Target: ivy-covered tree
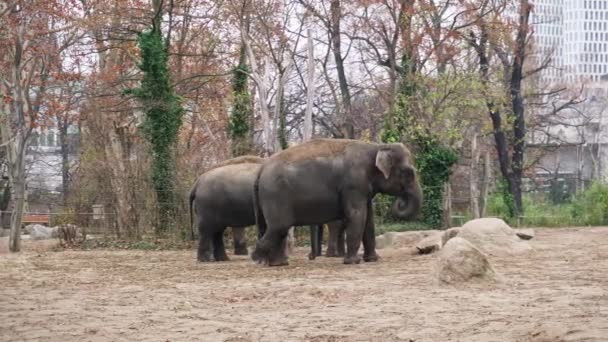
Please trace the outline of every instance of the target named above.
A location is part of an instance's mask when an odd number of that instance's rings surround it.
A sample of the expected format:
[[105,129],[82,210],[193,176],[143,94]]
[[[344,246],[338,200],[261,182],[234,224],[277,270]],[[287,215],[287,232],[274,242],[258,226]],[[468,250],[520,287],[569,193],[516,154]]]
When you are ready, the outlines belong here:
[[246,63],[246,54],[244,46],[240,52],[239,63],[232,71],[232,86],[233,102],[229,125],[229,134],[232,140],[232,153],[233,157],[240,156],[249,153],[252,148],[252,142],[251,125],[253,116],[252,101],[248,85],[248,75],[250,71]]
[[156,21],[152,28],[139,34],[138,41],[141,57],[140,69],[144,74],[139,88],[131,89],[128,93],[132,94],[142,103],[145,113],[145,120],[140,130],[151,145],[152,155],[152,179],[157,197],[158,213],[158,219],[155,229],[157,234],[165,233],[171,227],[175,225],[177,210],[177,198],[175,190],[175,174],[174,147],[182,122],[183,110],[180,103],[180,98],[176,96],[170,82],[170,77],[168,67],[168,50]]

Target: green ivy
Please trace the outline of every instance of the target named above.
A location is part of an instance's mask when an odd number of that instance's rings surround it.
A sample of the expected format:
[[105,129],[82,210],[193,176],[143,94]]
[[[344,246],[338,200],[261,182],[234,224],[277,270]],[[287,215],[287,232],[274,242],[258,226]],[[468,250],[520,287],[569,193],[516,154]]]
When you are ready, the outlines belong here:
[[138,88],[128,90],[127,93],[131,94],[141,102],[144,108],[145,116],[144,122],[140,128],[142,133],[152,146],[152,178],[157,198],[159,220],[155,228],[158,235],[166,231],[175,224],[177,212],[177,198],[174,190],[175,186],[175,163],[173,157],[173,151],[177,136],[182,123],[183,110],[180,103],[181,99],[175,95],[170,80],[167,49],[159,27],[155,27],[139,34],[138,41],[141,57],[141,61],[138,66],[143,73],[143,77]]
[[239,63],[232,71],[232,82],[233,104],[229,125],[229,134],[232,140],[232,155],[235,157],[249,153],[251,148],[250,135],[250,121],[253,116],[253,112],[251,104],[251,97],[248,86],[248,78],[249,70],[245,61],[245,51],[241,48]]
[[439,227],[442,225],[443,211],[443,200],[444,184],[448,182],[451,172],[452,165],[456,163],[458,157],[456,153],[453,149],[441,145],[438,140],[430,136],[419,136],[414,140],[419,150],[416,156],[416,164],[419,174],[424,197],[424,202],[422,208],[422,214],[424,222],[433,227]]
[[506,214],[509,216],[505,219],[510,219],[515,217],[515,203],[514,198],[509,188],[508,182],[503,178],[497,183],[497,191],[501,194],[503,201],[504,206],[505,204],[506,210]]

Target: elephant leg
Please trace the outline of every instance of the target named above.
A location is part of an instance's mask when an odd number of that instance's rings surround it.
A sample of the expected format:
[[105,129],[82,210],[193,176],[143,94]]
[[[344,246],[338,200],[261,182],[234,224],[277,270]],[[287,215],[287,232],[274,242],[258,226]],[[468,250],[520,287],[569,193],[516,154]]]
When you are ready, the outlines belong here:
[[213,261],[212,242],[213,235],[211,230],[206,227],[201,223],[198,223],[199,237],[199,242],[197,254],[197,260],[201,262],[209,262]]
[[345,253],[345,226],[343,221],[335,221],[328,224],[329,232],[329,236],[326,253],[326,257],[344,257]]
[[367,214],[367,200],[360,198],[360,194],[348,194],[344,197],[348,199],[345,210],[347,226],[346,235],[347,233],[347,250],[344,259],[344,264],[356,264],[360,263],[361,259],[357,254],[360,246],[366,222]]
[[228,261],[229,259],[226,253],[223,238],[223,233],[224,229],[220,230],[220,231],[213,234],[213,244],[214,248],[213,252],[215,260],[218,261]]
[[337,255],[338,257],[342,257],[346,254],[345,247],[345,226],[343,222],[339,220],[338,225],[337,230],[338,230],[337,243],[336,242],[337,247],[336,252],[337,250]]
[[246,227],[232,227],[233,240],[234,244],[234,254],[237,255],[248,255],[247,245],[246,240],[245,231]]
[[310,225],[310,237],[311,251],[309,255],[309,260],[314,260],[316,257],[321,255],[321,246],[323,230],[323,225]]
[[[340,227],[334,222],[330,222],[328,225],[329,236],[327,244],[326,257],[338,257],[338,243],[339,235],[342,231]],[[342,244],[344,244],[344,239],[342,239]],[[343,252],[345,247],[342,247]]]
[[364,252],[363,258],[365,262],[376,262],[379,258],[376,252],[375,247],[375,229],[373,213],[373,209],[371,201],[368,201],[367,211],[367,215],[366,224],[363,236],[363,240]]
[[286,248],[286,240],[289,227],[277,229],[272,227],[269,227],[264,235],[256,244],[256,248],[252,255],[252,259],[257,261],[266,263],[270,266],[277,266],[288,265],[288,259],[285,252]]
[[324,229],[324,225],[322,223],[321,225],[317,225],[317,228],[316,233],[317,233],[316,238],[317,244],[315,253],[317,257],[322,255],[322,245]]

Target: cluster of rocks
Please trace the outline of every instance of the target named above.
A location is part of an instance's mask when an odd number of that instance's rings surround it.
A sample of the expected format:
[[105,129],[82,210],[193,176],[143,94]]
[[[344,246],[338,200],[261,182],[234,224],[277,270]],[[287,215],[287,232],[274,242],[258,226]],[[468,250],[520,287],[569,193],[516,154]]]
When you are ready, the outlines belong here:
[[400,233],[387,233],[377,238],[379,248],[408,246],[415,246],[416,254],[429,254],[438,252],[435,270],[438,280],[444,283],[454,283],[474,280],[487,281],[492,281],[496,279],[496,274],[487,257],[501,257],[510,256],[530,251],[531,247],[527,241],[534,237],[534,231],[530,229],[523,229],[515,230],[508,226],[503,220],[495,218],[483,218],[469,221],[461,227],[456,227],[441,231],[414,232]]

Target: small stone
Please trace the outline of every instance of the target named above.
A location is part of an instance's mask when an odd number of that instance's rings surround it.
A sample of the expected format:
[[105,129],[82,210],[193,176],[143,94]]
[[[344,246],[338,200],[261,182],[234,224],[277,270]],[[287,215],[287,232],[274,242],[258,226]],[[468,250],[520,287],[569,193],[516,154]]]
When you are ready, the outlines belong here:
[[416,248],[419,254],[428,254],[432,253],[441,249],[442,243],[442,239],[443,233],[437,232],[423,239],[416,244]]
[[529,240],[535,237],[535,231],[532,229],[517,229],[515,233],[521,239],[525,240]]

